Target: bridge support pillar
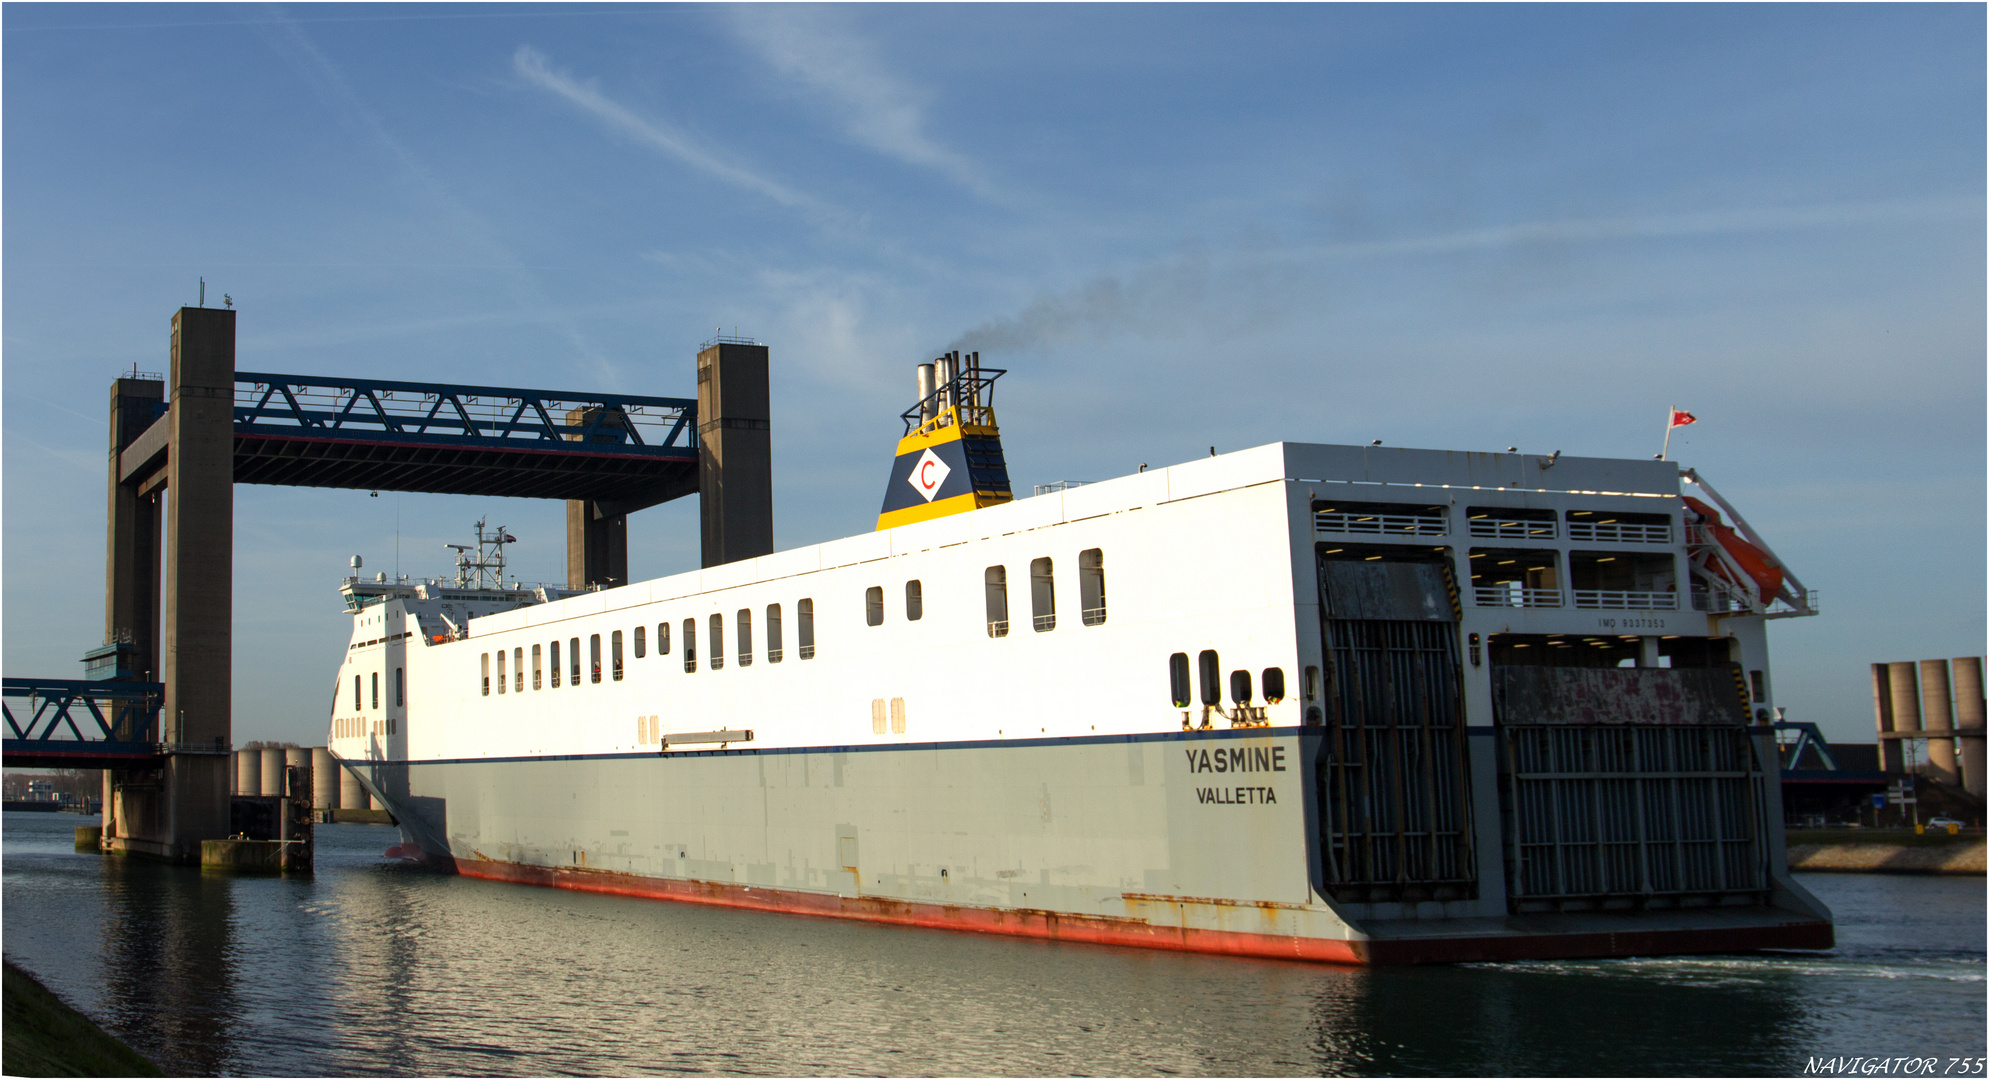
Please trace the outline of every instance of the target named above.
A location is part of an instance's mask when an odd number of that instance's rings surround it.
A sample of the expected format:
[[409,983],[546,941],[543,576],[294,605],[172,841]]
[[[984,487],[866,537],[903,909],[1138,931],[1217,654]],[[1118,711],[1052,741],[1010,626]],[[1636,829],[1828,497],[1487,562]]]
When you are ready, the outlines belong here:
[[702,530],[702,565],[708,567],[773,553],[768,349],[761,344],[721,341],[706,346],[697,357],[698,388],[699,484]]
[[591,586],[612,587],[628,584],[627,531],[627,515],[605,513],[598,502],[590,500],[567,500],[567,582],[569,588],[582,589]]
[[[164,766],[155,770],[119,770],[115,785],[115,849],[185,863],[199,863],[201,842],[230,834],[231,751],[231,699],[233,426],[235,311],[184,307],[173,318],[169,412],[157,422],[167,424],[163,476],[136,484],[140,490],[166,490],[163,623],[156,662],[165,688],[158,740],[165,746]],[[113,582],[107,604],[112,616],[131,608],[148,585],[136,569],[143,558],[132,555],[133,571],[122,585],[116,572],[121,532],[143,533],[132,521],[119,521],[120,497],[113,493],[111,531]]]

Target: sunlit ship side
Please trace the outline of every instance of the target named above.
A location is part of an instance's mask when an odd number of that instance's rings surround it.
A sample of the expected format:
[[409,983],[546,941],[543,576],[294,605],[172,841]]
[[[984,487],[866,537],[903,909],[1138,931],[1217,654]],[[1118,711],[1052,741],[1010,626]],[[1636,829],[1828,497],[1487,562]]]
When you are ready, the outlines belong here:
[[1810,597],[1711,488],[1667,462],[1278,443],[1012,501],[979,500],[963,512],[601,592],[346,581],[354,634],[338,679],[329,746],[397,817],[408,843],[438,868],[481,877],[742,907],[1093,942],[1356,964],[1828,947],[1830,913],[1787,875],[1772,735],[1767,622],[1811,611]]

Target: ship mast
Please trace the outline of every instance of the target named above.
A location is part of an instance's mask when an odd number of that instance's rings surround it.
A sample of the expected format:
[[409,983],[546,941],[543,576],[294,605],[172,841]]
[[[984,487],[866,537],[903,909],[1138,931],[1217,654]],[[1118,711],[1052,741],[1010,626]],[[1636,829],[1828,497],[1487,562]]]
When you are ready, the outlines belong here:
[[486,519],[479,519],[476,523],[477,540],[475,545],[444,544],[456,552],[454,587],[465,589],[481,589],[500,590],[504,588],[505,544],[516,542],[516,538],[507,533],[505,526],[500,525],[486,535]]

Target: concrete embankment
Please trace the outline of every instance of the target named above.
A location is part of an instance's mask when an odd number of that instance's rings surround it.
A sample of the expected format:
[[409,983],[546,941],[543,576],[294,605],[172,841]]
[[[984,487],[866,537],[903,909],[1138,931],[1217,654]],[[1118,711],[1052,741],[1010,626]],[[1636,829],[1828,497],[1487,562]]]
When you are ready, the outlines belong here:
[[4,968],[4,1035],[0,1035],[0,1067],[7,1076],[163,1076],[155,1064],[107,1033],[87,1017],[73,1009],[26,972],[7,961]]
[[1790,829],[1786,837],[1790,869],[1798,871],[1973,875],[1985,874],[1985,840],[1980,834],[1952,836],[1943,833],[1917,834],[1903,830],[1815,829]]

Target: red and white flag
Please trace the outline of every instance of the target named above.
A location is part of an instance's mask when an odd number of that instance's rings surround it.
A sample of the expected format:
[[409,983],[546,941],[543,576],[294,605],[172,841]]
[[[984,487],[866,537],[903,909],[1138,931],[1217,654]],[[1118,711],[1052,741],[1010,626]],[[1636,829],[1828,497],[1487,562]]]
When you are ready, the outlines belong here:
[[1697,418],[1692,413],[1674,408],[1671,412],[1670,428],[1689,425],[1697,422]]

